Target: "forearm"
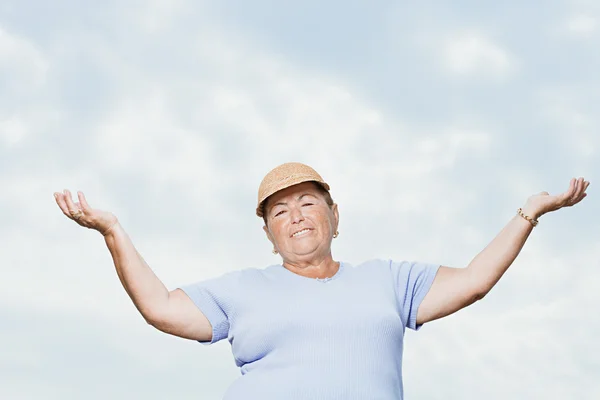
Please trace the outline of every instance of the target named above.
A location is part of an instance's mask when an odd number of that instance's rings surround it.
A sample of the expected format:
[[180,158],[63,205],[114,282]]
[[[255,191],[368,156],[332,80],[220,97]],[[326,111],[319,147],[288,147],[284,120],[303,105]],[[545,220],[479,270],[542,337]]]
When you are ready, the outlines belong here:
[[156,318],[156,314],[165,306],[169,298],[169,294],[168,290],[150,268],[139,253],[138,253],[131,240],[120,224],[117,223],[104,238],[112,257],[119,278],[124,288],[138,310],[147,322],[151,323]]
[[[515,215],[493,240],[471,261],[467,268],[470,272],[470,279],[476,287],[478,291],[482,296],[488,293],[499,280],[516,258],[523,247],[533,228],[531,223],[519,215]],[[530,215],[535,218],[534,214],[528,214],[524,211],[526,215]]]

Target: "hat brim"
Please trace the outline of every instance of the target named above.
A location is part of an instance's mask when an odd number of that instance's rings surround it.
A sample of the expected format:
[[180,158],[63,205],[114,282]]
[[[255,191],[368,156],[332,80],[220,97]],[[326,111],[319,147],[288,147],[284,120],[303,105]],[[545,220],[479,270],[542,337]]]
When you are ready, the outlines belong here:
[[278,192],[282,190],[301,183],[308,182],[315,182],[328,191],[330,190],[330,186],[324,181],[316,180],[314,176],[301,176],[296,175],[287,179],[282,180],[276,185],[265,193],[262,197],[256,209],[256,215],[263,218],[264,212],[264,205],[268,198]]

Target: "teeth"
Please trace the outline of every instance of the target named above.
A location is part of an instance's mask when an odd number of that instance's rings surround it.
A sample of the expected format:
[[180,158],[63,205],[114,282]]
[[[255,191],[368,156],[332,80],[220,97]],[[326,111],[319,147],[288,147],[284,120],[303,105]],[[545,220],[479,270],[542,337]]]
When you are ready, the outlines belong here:
[[304,229],[304,230],[297,232],[293,234],[294,237],[309,231],[309,229]]

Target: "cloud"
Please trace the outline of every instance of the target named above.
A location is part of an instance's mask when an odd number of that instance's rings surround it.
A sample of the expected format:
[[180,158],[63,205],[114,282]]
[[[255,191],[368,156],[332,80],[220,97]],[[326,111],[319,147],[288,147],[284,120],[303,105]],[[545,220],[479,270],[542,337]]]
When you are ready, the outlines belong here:
[[[282,47],[276,50],[258,36],[249,19],[243,29],[214,14],[204,3],[158,1],[141,6],[108,4],[88,14],[50,14],[45,19],[50,27],[7,15],[0,46],[8,91],[1,91],[0,156],[0,238],[3,245],[0,315],[5,324],[0,337],[13,347],[0,355],[0,365],[8,372],[0,385],[7,398],[81,398],[122,396],[219,398],[237,374],[227,343],[208,348],[167,336],[146,325],[121,287],[100,234],[77,226],[61,214],[50,195],[58,189],[84,190],[92,206],[115,212],[151,268],[169,288],[246,267],[263,267],[277,262],[254,211],[257,185],[266,172],[283,161],[302,161],[314,166],[330,184],[341,213],[341,236],[333,243],[335,257],[355,264],[370,257],[413,258],[462,268],[490,242],[530,194],[564,184],[556,177],[577,171],[587,175],[597,170],[596,75],[576,68],[577,57],[563,57],[566,84],[555,83],[556,69],[537,74],[537,64],[549,64],[544,55],[517,47],[529,32],[496,24],[497,31],[456,29],[459,20],[430,18],[427,30],[418,18],[394,34],[364,26],[378,46],[338,48],[327,48],[329,59],[360,61],[346,69],[293,53],[299,44],[282,38]],[[594,203],[587,200],[574,209],[543,218],[515,264],[483,302],[407,337],[404,371],[408,398],[478,398],[591,396],[599,390],[594,342],[599,326],[582,306],[597,303],[597,235],[587,216],[595,214]],[[387,42],[409,50],[418,34],[434,38],[445,75],[430,77],[439,64],[425,62],[430,46],[400,56],[393,68],[384,64],[391,58]],[[500,82],[493,91],[459,85],[470,80]],[[494,18],[488,9],[486,17],[464,11],[465,17],[484,22]],[[272,10],[267,2],[252,6],[262,15]],[[428,8],[414,8],[409,16],[429,14]],[[100,378],[116,385],[98,387]],[[575,328],[585,320],[586,330]]]
[[15,345],[7,347],[0,358],[0,394],[2,398],[19,399],[45,399],[84,398],[95,399],[137,397],[156,399],[174,396],[181,399],[193,399],[199,396],[208,399],[220,399],[230,382],[238,373],[228,348],[222,343],[207,349],[194,342],[165,335],[154,330],[129,314],[128,319],[108,318],[92,313],[65,313],[53,311],[42,312],[35,308],[21,308],[16,312],[7,312],[6,303],[2,303],[0,315],[7,326],[0,333],[0,338]]
[[450,72],[456,75],[470,77],[475,76],[479,76],[495,78],[504,78],[515,72],[516,66],[516,59],[506,50],[488,38],[481,34],[473,32],[465,33],[452,35],[444,41],[443,48],[443,59],[445,68]]
[[564,150],[570,151],[584,162],[592,162],[596,159],[600,146],[600,142],[597,132],[600,122],[595,113],[592,105],[596,102],[598,97],[594,90],[590,90],[588,86],[577,85],[550,87],[540,91],[537,95],[537,101],[540,105],[538,115],[547,121],[549,127],[561,142]]
[[[439,321],[432,322],[415,335],[408,335],[405,362],[408,390],[407,395],[435,398],[450,393],[458,398],[488,398],[493,400],[519,396],[534,397],[542,392],[549,398],[558,399],[568,396],[590,400],[599,389],[591,372],[597,370],[594,349],[600,326],[594,322],[585,329],[577,329],[578,324],[591,322],[587,307],[597,301],[597,295],[591,295],[589,282],[597,282],[600,273],[593,266],[597,251],[588,252],[577,249],[550,249],[544,240],[533,237],[526,245],[522,253],[496,287],[481,301],[468,309]],[[426,383],[431,375],[445,376],[449,381],[443,389]],[[422,359],[428,359],[427,367],[410,366]],[[532,235],[542,234],[534,231]]]
[[35,44],[26,39],[10,33],[7,30],[0,27],[0,63],[4,77],[4,84],[13,89],[34,88],[45,80],[46,75],[48,68],[48,63],[45,57]]
[[598,29],[599,23],[598,19],[592,15],[586,14],[577,14],[569,17],[565,23],[567,31],[572,35],[584,38],[588,38],[594,35]]
[[0,84],[4,93],[0,98],[0,105],[2,109],[0,113],[0,144],[12,149],[25,140],[38,128],[44,124],[54,124],[58,118],[54,110],[39,106],[39,97],[38,92],[46,82],[49,65],[47,58],[37,46],[27,39],[11,33],[0,25]]

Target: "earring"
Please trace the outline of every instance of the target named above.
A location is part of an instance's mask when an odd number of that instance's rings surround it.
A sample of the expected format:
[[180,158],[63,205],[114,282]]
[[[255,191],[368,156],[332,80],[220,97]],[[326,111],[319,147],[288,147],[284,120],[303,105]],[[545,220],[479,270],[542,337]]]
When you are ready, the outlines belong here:
[[333,234],[333,238],[337,238],[339,235],[339,231],[337,231]]
[[278,254],[278,251],[275,249],[273,249],[272,252],[274,255]]

